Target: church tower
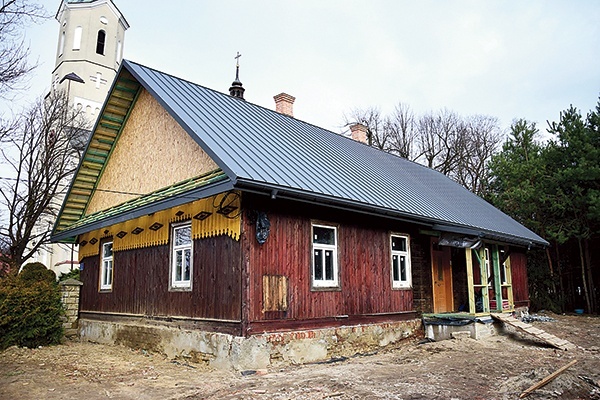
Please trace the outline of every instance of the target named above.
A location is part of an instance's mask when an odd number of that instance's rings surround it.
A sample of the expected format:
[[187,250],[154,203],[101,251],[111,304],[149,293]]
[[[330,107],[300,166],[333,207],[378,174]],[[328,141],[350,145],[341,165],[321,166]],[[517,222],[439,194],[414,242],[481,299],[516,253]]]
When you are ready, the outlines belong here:
[[[62,0],[56,15],[56,19],[60,25],[55,65],[52,75],[52,83],[51,90],[64,90],[67,94],[70,105],[83,111],[91,124],[95,122],[122,61],[124,37],[129,25],[112,0]],[[78,252],[74,245],[56,244],[42,245],[30,262],[40,262],[58,274],[77,268],[78,263]],[[41,221],[34,229],[41,230],[49,230],[48,221]],[[63,199],[56,199],[59,204]],[[63,183],[68,186],[68,181]]]
[[95,121],[122,60],[125,32],[130,26],[112,0],[62,0],[61,4],[55,17],[60,25],[55,65],[52,75],[52,90],[61,89],[66,92],[72,105],[83,110],[91,121]]

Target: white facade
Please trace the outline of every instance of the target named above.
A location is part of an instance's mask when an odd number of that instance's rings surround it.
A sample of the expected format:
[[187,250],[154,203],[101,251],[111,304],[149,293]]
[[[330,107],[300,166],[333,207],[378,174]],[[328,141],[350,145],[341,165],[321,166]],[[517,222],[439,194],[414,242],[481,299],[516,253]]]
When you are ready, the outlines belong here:
[[[71,106],[84,111],[90,122],[90,127],[94,124],[122,61],[125,32],[130,26],[112,0],[62,0],[55,17],[59,24],[55,65],[52,75],[52,90],[62,89],[66,92]],[[31,262],[41,262],[58,275],[78,267],[78,255],[77,246],[64,244],[52,244],[41,247]],[[38,229],[52,229],[53,221],[39,224]],[[55,199],[61,205],[62,199]]]
[[[111,0],[63,0],[56,15],[59,26],[55,67],[52,73],[52,88],[65,90],[74,106],[83,109],[89,117],[91,121],[95,120],[108,92],[109,87],[117,72],[123,57],[125,31],[130,27],[118,9]],[[64,78],[70,74],[74,74],[84,82]]]

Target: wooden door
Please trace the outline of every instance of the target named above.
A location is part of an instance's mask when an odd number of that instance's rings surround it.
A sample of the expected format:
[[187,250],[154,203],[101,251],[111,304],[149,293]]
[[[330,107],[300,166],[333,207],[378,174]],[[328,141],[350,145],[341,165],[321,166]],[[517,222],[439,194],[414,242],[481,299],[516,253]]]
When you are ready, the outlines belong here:
[[453,303],[452,276],[450,248],[445,246],[439,246],[437,239],[432,239],[431,244],[432,269],[433,285],[433,305],[435,313],[450,312],[454,310]]

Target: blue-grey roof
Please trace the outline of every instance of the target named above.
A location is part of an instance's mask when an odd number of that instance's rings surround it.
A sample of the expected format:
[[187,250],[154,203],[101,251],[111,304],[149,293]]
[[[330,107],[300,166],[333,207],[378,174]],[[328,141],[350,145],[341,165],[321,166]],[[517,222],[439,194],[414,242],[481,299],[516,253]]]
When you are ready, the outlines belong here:
[[235,187],[244,190],[271,192],[276,191],[275,196],[328,204],[339,207],[418,222],[437,230],[476,235],[513,243],[547,245],[546,241],[485,201],[437,171],[376,149],[343,136],[274,111],[129,61],[124,61],[122,68],[128,70],[161,104],[213,159],[228,176]]

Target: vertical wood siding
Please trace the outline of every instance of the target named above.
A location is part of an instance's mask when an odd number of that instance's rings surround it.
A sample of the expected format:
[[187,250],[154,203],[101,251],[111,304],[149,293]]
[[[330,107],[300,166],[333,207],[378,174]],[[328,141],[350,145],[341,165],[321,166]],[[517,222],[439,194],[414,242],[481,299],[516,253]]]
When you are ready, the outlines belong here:
[[81,294],[81,310],[110,312],[151,316],[183,316],[187,317],[232,320],[241,320],[241,265],[240,242],[225,236],[194,240],[192,291],[169,291],[169,259],[170,249],[168,245],[114,252],[113,289],[109,292],[99,292],[99,256],[88,257],[83,260],[84,268],[81,272],[81,278],[84,283]]
[[[392,290],[389,233],[407,233],[411,235],[412,269],[420,269],[423,256],[413,227],[400,223],[386,225],[376,218],[325,211],[305,204],[300,208],[278,200],[277,207],[272,203],[268,215],[270,222],[270,234],[265,244],[259,244],[255,237],[255,227],[250,218],[244,218],[243,226],[242,245],[247,256],[246,263],[248,282],[248,318],[250,322],[272,319],[302,320],[346,316],[404,312],[413,310],[413,293],[411,289]],[[311,221],[338,226],[338,263],[340,274],[340,289],[311,290]],[[288,306],[286,311],[275,314],[263,312],[263,275],[288,276]],[[265,205],[245,200],[246,209]]]
[[516,307],[523,306],[529,306],[529,298],[527,272],[527,258],[526,254],[517,251],[513,249],[510,255],[510,261],[512,277],[513,296],[514,302]]

